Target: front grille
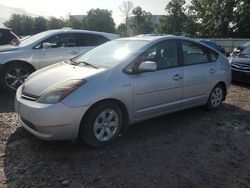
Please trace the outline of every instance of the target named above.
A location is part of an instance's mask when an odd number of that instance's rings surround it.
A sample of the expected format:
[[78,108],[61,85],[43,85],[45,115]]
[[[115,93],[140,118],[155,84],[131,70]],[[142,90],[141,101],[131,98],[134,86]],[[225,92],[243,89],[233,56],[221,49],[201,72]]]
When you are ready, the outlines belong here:
[[22,98],[28,100],[32,101],[36,101],[39,97],[37,96],[25,93],[22,93],[21,96]]
[[34,130],[36,130],[35,126],[30,122],[25,119],[21,117],[20,116],[21,121],[30,128]]
[[241,70],[246,71],[250,71],[250,64],[242,63],[232,63],[231,66],[232,68]]

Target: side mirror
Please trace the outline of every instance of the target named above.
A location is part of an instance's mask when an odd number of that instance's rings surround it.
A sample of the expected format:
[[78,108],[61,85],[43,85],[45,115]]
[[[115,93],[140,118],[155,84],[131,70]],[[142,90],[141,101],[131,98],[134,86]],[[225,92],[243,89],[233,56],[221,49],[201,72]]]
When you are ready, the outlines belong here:
[[43,42],[45,43],[42,43],[42,47],[43,49],[47,49],[51,48],[52,44],[47,42]]
[[151,61],[144,61],[146,62],[142,62],[139,66],[138,70],[140,73],[145,72],[153,72],[157,70],[157,66],[155,62]]

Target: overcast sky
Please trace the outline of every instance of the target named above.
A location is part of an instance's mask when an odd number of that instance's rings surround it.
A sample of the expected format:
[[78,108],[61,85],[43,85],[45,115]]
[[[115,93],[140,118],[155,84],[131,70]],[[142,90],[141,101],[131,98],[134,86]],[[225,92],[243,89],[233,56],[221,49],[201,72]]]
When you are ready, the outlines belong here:
[[[92,8],[97,8],[108,9],[113,11],[113,18],[118,25],[122,20],[122,15],[120,11],[119,12],[119,7],[123,0],[0,0],[0,4],[8,7],[19,8],[23,9],[28,12],[38,15],[49,16],[63,17],[65,18],[68,13],[73,14],[86,14],[86,12]],[[131,0],[135,6],[140,5],[144,10],[149,11],[153,14],[165,14],[164,10],[166,5],[170,0]],[[1,12],[0,15],[1,17]]]

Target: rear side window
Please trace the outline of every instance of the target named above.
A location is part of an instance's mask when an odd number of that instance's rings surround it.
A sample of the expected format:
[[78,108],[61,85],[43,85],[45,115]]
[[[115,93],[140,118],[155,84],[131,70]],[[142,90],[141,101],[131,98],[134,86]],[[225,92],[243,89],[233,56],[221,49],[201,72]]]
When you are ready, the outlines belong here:
[[210,58],[210,62],[215,62],[217,60],[219,55],[218,54],[218,53],[212,50],[208,49]]
[[204,46],[188,41],[182,41],[181,44],[182,49],[183,53],[183,60],[184,65],[191,65],[208,63],[216,61],[218,57],[218,53]]
[[76,34],[77,38],[77,46],[81,47],[82,46],[97,46],[106,42],[110,40],[105,37],[100,35],[94,34],[80,33],[78,33]]
[[207,52],[204,47],[195,43],[187,41],[182,41],[181,44],[182,45],[183,57],[184,65],[192,65],[197,64],[208,63],[209,61],[209,57]]

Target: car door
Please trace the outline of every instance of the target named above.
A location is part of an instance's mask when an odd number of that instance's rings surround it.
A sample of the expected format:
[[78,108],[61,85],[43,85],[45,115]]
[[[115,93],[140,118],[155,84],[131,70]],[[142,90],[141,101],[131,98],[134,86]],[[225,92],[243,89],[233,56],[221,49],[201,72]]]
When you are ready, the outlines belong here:
[[[219,55],[218,54],[204,46],[194,42],[182,40],[181,43],[182,58],[184,75],[183,99],[183,106],[191,106],[200,104],[205,103],[208,98],[213,82],[215,76],[216,68],[216,57],[214,57]],[[212,56],[210,56],[213,55],[213,59]]]
[[[53,64],[64,60],[70,59],[78,55],[79,54],[79,50],[77,46],[76,45],[76,38],[74,34],[75,33],[65,33],[61,34],[58,34],[50,37],[39,44],[35,46],[33,55],[33,61],[35,61],[39,62],[39,68],[42,68]],[[50,45],[50,47],[46,48],[42,46],[46,43]]]
[[152,116],[157,115],[169,111],[180,108],[182,106],[181,102],[182,98],[183,76],[183,68],[179,66],[179,59],[177,41],[175,40],[166,40],[155,45],[151,47],[139,57],[137,61],[143,62],[144,61],[154,61],[157,65],[157,71],[153,72],[140,73],[135,75],[134,80],[134,113],[135,119],[141,119]]
[[96,47],[97,46],[102,44],[108,41],[109,40],[105,37],[100,35],[88,33],[76,33],[77,41],[77,45],[80,53],[84,53]]

